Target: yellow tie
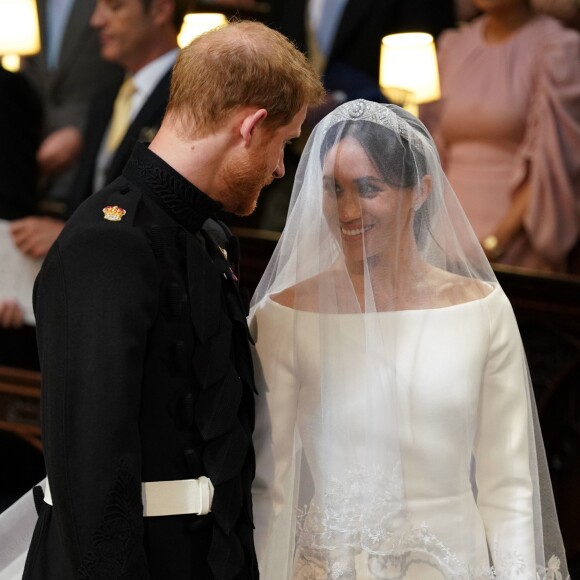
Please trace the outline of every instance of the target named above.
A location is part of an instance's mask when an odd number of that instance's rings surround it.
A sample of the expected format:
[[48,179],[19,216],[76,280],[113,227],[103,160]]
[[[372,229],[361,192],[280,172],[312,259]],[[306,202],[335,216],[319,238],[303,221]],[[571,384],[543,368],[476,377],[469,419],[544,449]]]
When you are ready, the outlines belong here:
[[131,109],[131,100],[133,95],[136,91],[136,88],[131,77],[127,77],[121,86],[115,101],[107,143],[107,151],[115,151],[125,134],[129,125],[129,120]]

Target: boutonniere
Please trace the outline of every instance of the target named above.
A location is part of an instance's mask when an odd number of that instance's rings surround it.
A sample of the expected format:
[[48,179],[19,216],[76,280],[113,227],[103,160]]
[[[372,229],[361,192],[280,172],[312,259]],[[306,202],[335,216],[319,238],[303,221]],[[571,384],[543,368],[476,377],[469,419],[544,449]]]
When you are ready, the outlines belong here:
[[228,258],[228,254],[226,249],[221,247],[222,246],[218,246],[220,251],[222,254],[227,264],[230,274],[235,282],[239,282],[238,278],[234,272],[232,268]]

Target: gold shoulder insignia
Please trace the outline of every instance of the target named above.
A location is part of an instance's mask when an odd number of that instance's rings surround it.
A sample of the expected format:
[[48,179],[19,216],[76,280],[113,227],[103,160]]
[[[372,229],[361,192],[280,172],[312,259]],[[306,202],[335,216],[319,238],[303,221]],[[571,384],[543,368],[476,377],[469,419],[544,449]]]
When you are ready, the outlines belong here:
[[111,221],[120,221],[126,213],[126,210],[116,205],[114,206],[108,206],[103,209],[104,219]]

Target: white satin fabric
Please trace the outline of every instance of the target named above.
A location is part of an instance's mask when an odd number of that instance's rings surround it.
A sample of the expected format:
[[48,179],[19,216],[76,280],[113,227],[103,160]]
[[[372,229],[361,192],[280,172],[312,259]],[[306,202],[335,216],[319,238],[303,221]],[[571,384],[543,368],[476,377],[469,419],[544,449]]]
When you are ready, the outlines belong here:
[[[340,419],[360,454],[342,458],[347,468],[337,482],[337,492],[343,505],[356,504],[358,491],[368,478],[382,478],[385,492],[389,489],[389,474],[364,472],[356,467],[365,463],[365,388],[379,370],[365,367],[366,354],[358,315],[328,315],[309,312],[296,313],[268,298],[256,308],[252,327],[256,340],[256,375],[259,392],[255,440],[258,462],[254,491],[254,511],[259,561],[273,567],[260,570],[265,580],[287,578],[287,568],[293,568],[292,578],[339,578],[341,570],[358,579],[391,578],[421,579],[440,578],[489,578],[488,541],[497,567],[525,566],[531,579],[535,566],[532,491],[528,460],[530,440],[527,372],[517,327],[510,304],[498,285],[485,299],[437,309],[380,313],[380,323],[387,347],[392,346],[388,329],[406,327],[402,339],[399,331],[396,362],[398,416],[409,417],[410,423],[394,434],[386,424],[376,438],[398,437],[401,442],[401,457],[405,499],[404,522],[391,538],[386,530],[382,539],[398,546],[391,557],[373,558],[355,537],[352,546],[343,546],[344,556],[334,564],[334,572],[324,569],[328,548],[317,548],[312,530],[320,528],[316,494],[297,527],[295,510],[303,506],[291,506],[296,466],[292,465],[295,438],[299,438],[305,459],[316,481],[330,454],[341,455],[341,447],[325,445],[317,426],[321,424],[318,350],[321,316],[336,341],[337,397],[345,402]],[[298,539],[294,564],[269,556],[296,534]],[[294,348],[300,348],[308,361],[297,374],[294,364]],[[295,324],[301,327],[302,342],[294,344]],[[486,429],[476,432],[478,413]],[[472,469],[475,473],[476,499],[471,479]],[[494,546],[494,538],[503,537],[501,546]],[[507,435],[511,441],[508,448],[502,442]],[[345,335],[349,338],[345,349],[342,344]]]

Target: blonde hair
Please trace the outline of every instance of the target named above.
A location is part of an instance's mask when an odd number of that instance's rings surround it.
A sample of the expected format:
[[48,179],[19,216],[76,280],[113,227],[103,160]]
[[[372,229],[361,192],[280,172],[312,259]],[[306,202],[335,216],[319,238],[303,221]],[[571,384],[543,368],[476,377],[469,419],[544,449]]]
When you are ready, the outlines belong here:
[[248,21],[237,21],[204,34],[194,40],[180,52],[173,70],[167,113],[177,124],[178,130],[189,136],[204,136],[213,132],[222,124],[231,112],[242,107],[253,106],[266,109],[268,114],[263,124],[272,129],[288,124],[304,105],[312,106],[320,104],[324,97],[324,89],[319,78],[305,56],[282,34],[260,23]]

